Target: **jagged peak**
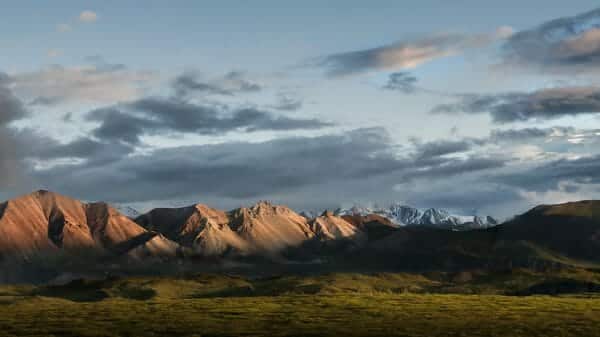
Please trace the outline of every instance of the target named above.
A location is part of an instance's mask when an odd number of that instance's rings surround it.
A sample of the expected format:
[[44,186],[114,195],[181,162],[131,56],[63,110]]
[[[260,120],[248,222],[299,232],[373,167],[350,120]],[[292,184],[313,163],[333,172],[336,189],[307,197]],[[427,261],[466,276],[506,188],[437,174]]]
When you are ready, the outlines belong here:
[[213,208],[205,204],[202,203],[198,203],[192,206],[198,210],[206,210],[210,209],[212,210]]
[[27,195],[36,198],[40,199],[43,198],[49,198],[62,197],[70,199],[74,199],[73,198],[67,197],[62,195],[58,193],[43,189],[39,189],[39,190],[34,191]]
[[275,207],[271,202],[264,200],[262,200],[250,207],[251,210],[257,212],[266,211],[274,209]]
[[252,215],[263,215],[282,214],[286,214],[294,212],[288,207],[283,205],[277,205],[265,200],[262,200],[257,203],[249,208],[242,208],[239,210],[246,211]]

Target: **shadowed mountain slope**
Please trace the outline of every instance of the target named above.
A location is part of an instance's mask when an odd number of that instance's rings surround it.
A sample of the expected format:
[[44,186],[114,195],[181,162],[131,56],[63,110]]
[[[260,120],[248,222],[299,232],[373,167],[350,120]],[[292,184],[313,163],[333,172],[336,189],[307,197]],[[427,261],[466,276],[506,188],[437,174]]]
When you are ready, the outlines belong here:
[[587,200],[554,205],[544,205],[536,207],[508,222],[491,230],[497,234],[499,240],[523,240],[532,242],[570,257],[588,260],[600,260],[600,201],[593,201]]

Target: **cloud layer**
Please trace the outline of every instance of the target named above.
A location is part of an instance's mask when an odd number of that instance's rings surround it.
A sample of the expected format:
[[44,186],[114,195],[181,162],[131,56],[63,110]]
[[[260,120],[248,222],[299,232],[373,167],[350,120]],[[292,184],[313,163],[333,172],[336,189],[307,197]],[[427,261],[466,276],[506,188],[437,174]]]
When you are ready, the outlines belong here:
[[236,71],[232,71],[221,77],[208,80],[204,80],[198,72],[190,71],[181,74],[174,79],[172,85],[178,97],[186,97],[191,94],[208,95],[215,95],[232,96],[243,93],[253,93],[261,91],[263,89],[261,85],[249,79],[244,72]]
[[567,116],[573,116],[585,114],[592,114],[600,112],[600,87],[559,87],[557,88],[543,89],[529,93],[522,93],[518,92],[486,95],[480,94],[457,95],[459,102],[439,105],[433,108],[432,113],[466,113],[470,114],[489,113],[495,123],[503,123],[529,120],[534,119],[552,119]]
[[540,25],[532,29],[519,32],[513,35],[506,43],[504,47],[504,56],[507,63],[522,65],[540,70],[561,71],[594,71],[600,64],[600,8],[576,16],[560,18]]
[[334,124],[314,119],[300,119],[274,115],[268,112],[254,108],[238,108],[233,110],[217,105],[202,105],[171,98],[150,97],[117,106],[98,109],[87,113],[87,120],[100,122],[99,127],[92,132],[98,138],[108,140],[116,140],[132,144],[139,144],[141,136],[146,135],[186,133],[192,133],[206,135],[213,135],[236,131],[250,132],[259,131],[279,131],[309,129],[317,129],[330,126]]
[[[315,192],[315,201],[319,200],[318,194],[337,184],[361,185],[371,179],[383,179],[397,182],[409,179],[449,176],[501,167],[504,163],[500,160],[493,160],[475,156],[468,156],[464,158],[446,157],[448,153],[464,150],[464,147],[449,147],[439,144],[421,146],[405,156],[399,156],[385,131],[380,128],[355,130],[344,134],[335,134],[316,137],[304,137],[284,138],[261,143],[248,143],[240,142],[211,145],[188,146],[155,150],[151,154],[130,156],[101,165],[79,164],[58,166],[36,172],[37,176],[52,188],[79,196],[85,195],[89,198],[123,201],[138,201],[158,199],[188,198],[203,195],[230,200],[243,200],[268,197],[283,193],[293,196],[295,192],[307,187]],[[378,183],[370,188],[377,188],[388,195],[391,191],[382,190]],[[360,189],[351,190],[359,199]],[[73,150],[82,151],[80,147],[68,146]],[[98,186],[90,191],[89,186]]]
[[19,171],[18,149],[15,145],[13,139],[13,131],[9,128],[9,124],[14,121],[21,119],[27,116],[28,112],[22,103],[13,93],[9,86],[11,80],[9,76],[0,72],[0,173],[0,188],[4,188],[14,183]]
[[95,62],[95,64],[75,67],[66,67],[58,65],[50,66],[37,71],[12,75],[11,79],[14,90],[19,96],[24,97],[36,104],[51,104],[80,102],[87,103],[112,103],[134,99],[142,94],[143,85],[154,79],[154,74],[147,72],[131,71],[123,65],[100,62]]
[[386,90],[398,91],[404,93],[409,94],[413,93],[419,89],[416,86],[418,81],[416,77],[406,72],[396,72],[389,75],[388,81],[382,88]]
[[451,33],[445,33],[402,41],[374,48],[347,52],[329,55],[317,61],[316,65],[324,68],[327,74],[332,77],[345,76],[375,70],[400,70],[411,69],[436,59],[462,53],[470,49],[480,48],[511,35],[513,30],[508,27],[502,27],[490,34],[478,34],[474,35]]
[[79,16],[79,21],[80,21],[84,23],[92,23],[97,21],[98,17],[96,13],[90,10],[85,10],[81,12]]

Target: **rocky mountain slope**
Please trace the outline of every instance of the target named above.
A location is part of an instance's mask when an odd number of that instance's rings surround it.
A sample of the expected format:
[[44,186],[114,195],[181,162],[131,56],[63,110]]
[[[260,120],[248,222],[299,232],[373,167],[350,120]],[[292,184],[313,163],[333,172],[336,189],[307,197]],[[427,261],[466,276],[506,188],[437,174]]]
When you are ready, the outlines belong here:
[[158,233],[149,232],[105,203],[92,203],[86,204],[59,194],[46,191],[38,191],[6,202],[0,205],[0,257],[16,259],[28,259],[36,255],[52,254],[61,251],[93,251],[99,254],[111,252],[117,254],[124,254],[132,257],[159,256],[174,256],[178,245],[169,241]]
[[289,208],[263,201],[251,207],[245,207],[226,212],[214,209],[200,204],[183,208],[167,208],[155,209],[137,218],[136,222],[147,229],[161,233],[170,239],[190,249],[195,254],[206,256],[241,255],[245,256],[253,254],[274,256],[282,252],[302,246],[309,241],[358,240],[365,236],[363,232],[355,225],[329,212],[313,219],[308,219],[298,214]]

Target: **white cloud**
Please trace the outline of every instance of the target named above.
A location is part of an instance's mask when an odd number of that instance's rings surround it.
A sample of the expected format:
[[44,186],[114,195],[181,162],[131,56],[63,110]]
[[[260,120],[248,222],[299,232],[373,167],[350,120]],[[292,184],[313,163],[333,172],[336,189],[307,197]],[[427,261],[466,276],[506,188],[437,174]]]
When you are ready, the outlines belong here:
[[86,11],[82,11],[79,16],[79,21],[86,23],[91,23],[97,21],[98,16],[97,15],[95,12],[88,10],[84,10]]

